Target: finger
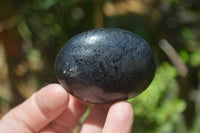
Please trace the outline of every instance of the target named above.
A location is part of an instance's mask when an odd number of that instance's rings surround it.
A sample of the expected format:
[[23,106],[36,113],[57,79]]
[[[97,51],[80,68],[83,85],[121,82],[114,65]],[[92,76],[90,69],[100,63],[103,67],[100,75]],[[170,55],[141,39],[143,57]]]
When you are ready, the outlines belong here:
[[104,124],[107,114],[108,110],[110,105],[93,105],[93,106],[89,115],[84,122],[81,127],[79,131],[79,133],[101,133],[101,132],[103,128]]
[[109,110],[106,121],[104,126],[103,133],[130,133],[131,131],[134,118],[134,115],[132,107],[128,102],[122,101],[120,102],[116,102],[118,103],[113,104]]
[[[68,106],[65,110],[57,119],[47,126],[47,129],[49,129],[49,128],[54,131],[60,133],[72,132],[72,131],[79,121],[80,117],[84,114],[87,109],[89,105],[89,104],[83,102],[70,95],[69,101],[69,105]],[[46,130],[45,128],[44,132]]]
[[0,132],[4,132],[8,133],[19,132],[23,133],[26,132],[26,133],[37,132],[47,125],[50,122],[57,117],[66,109],[68,102],[68,95],[67,93],[60,85],[56,84],[52,84],[43,88],[39,91],[37,92],[27,100],[23,103],[12,110],[6,115],[5,115],[1,121],[0,130]]

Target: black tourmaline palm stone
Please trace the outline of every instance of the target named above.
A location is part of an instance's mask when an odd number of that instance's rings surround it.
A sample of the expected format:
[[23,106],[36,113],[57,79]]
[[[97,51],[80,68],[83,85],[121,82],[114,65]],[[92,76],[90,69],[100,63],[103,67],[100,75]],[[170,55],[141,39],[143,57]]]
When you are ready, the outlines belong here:
[[120,29],[110,28],[103,28],[101,29],[96,29],[81,33],[75,36],[68,41],[63,47],[60,51],[57,56],[56,63],[56,71],[58,80],[63,87],[70,93],[74,96],[86,102],[93,103],[99,103],[103,104],[112,103],[121,100],[125,100],[133,97],[137,95],[146,89],[151,82],[154,76],[155,70],[155,63],[152,51],[150,47],[147,42],[140,37],[128,31]]

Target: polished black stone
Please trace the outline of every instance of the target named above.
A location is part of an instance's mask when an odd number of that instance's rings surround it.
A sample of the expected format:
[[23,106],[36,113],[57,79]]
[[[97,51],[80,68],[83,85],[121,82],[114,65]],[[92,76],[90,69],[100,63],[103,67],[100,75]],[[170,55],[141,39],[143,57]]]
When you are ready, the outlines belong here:
[[116,101],[123,100],[134,97],[146,89],[151,82],[154,76],[155,70],[155,63],[152,51],[150,47],[147,42],[140,37],[128,31],[120,29],[110,28],[104,28],[100,29],[96,29],[79,34],[70,39],[63,47],[58,54],[56,61],[56,71],[58,80],[63,87],[70,93],[76,97],[86,102],[93,103],[112,103]]

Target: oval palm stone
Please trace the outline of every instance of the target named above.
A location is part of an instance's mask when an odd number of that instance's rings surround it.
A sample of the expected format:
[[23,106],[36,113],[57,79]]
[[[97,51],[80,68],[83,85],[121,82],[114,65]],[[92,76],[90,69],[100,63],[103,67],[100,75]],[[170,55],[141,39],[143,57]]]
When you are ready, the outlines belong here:
[[63,47],[60,51],[57,56],[56,63],[56,73],[60,84],[72,95],[86,102],[93,103],[112,103],[121,100],[125,100],[134,97],[145,90],[151,82],[154,76],[155,70],[155,63],[152,50],[147,42],[137,35],[125,30],[113,28],[103,28],[101,29],[96,29],[81,33],[71,38]]

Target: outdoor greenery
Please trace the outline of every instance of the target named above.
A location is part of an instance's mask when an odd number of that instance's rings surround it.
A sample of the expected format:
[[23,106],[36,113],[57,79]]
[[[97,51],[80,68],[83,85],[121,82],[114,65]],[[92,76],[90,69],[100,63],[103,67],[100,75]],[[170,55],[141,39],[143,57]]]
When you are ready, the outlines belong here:
[[200,38],[200,0],[103,0],[22,0],[18,1],[14,0],[0,0],[0,117],[10,109],[23,101],[36,91],[45,85],[57,82],[55,71],[55,58],[60,48],[73,36],[81,32],[95,28],[108,27],[112,27],[125,29],[137,34],[145,39],[151,46],[154,52],[157,66],[157,70],[154,80],[147,90],[135,98],[129,100],[134,109],[135,117],[133,128],[133,133],[198,133],[200,130]]

